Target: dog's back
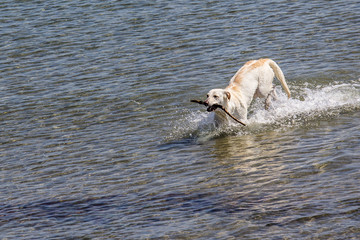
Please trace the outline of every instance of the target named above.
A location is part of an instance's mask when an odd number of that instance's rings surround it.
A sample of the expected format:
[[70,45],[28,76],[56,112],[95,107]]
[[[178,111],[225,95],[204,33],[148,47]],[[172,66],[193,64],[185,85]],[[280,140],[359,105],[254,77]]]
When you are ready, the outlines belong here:
[[264,65],[269,59],[261,59],[257,60],[251,60],[245,63],[235,74],[231,79],[230,81],[230,85],[231,83],[235,84],[239,84],[238,85],[242,83],[246,76],[246,75],[251,74],[252,71],[259,67],[264,66]]
[[[284,75],[281,70],[279,66],[273,60],[264,58],[266,59],[252,60],[245,63],[235,74],[231,79],[229,83],[229,87],[235,87],[246,86],[248,87],[253,84],[253,81],[258,81],[263,79],[261,75],[268,76],[275,76],[280,82],[283,88],[287,94],[290,99],[290,91],[286,83]],[[273,77],[267,77],[266,80],[270,80],[270,78],[272,83]]]

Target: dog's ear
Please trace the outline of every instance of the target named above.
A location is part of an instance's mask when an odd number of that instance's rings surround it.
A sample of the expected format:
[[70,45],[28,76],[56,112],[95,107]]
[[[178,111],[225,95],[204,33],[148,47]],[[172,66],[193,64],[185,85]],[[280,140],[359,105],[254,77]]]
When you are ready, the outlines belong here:
[[230,100],[231,96],[230,92],[226,91],[225,90],[226,97],[227,95],[228,100]]

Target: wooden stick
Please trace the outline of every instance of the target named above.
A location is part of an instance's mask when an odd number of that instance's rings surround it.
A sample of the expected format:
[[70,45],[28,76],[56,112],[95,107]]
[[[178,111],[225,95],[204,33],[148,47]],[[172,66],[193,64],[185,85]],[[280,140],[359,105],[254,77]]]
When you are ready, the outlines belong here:
[[[217,104],[214,104],[213,107],[218,108],[220,108],[222,110],[229,116],[234,120],[239,123],[243,125],[244,126],[246,126],[246,124],[236,118],[230,113],[221,105]],[[192,102],[207,106],[209,105],[204,102],[199,100],[190,100],[190,102]]]

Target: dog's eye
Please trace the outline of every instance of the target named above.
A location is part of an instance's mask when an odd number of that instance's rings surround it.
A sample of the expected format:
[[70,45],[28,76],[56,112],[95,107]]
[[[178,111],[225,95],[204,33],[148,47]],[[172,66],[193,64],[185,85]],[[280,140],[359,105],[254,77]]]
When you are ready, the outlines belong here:
[[214,98],[217,99],[219,98],[219,96],[215,95],[214,94]]
[[209,97],[208,93],[207,95],[206,95],[208,99]]

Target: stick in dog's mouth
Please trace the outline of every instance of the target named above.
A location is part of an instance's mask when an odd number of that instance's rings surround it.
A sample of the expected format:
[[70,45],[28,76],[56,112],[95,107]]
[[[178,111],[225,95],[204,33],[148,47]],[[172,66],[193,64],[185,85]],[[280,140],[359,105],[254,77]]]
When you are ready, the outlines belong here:
[[209,106],[206,102],[199,100],[189,100],[192,102],[200,104],[208,107],[207,110],[209,112],[215,111],[218,108],[224,109],[223,108],[222,106],[218,104],[213,104],[215,105]]
[[208,112],[211,112],[216,110],[220,105],[216,106],[218,105],[212,105],[214,106],[209,106],[207,109]]
[[208,104],[203,101],[199,100],[190,100],[190,102],[192,102],[200,104],[208,107],[207,110],[209,112],[216,110],[218,108],[222,109],[222,110],[234,120],[239,123],[243,125],[244,126],[246,126],[246,124],[236,118],[225,109],[222,105],[216,104],[215,104],[211,106],[209,106],[208,105]]

